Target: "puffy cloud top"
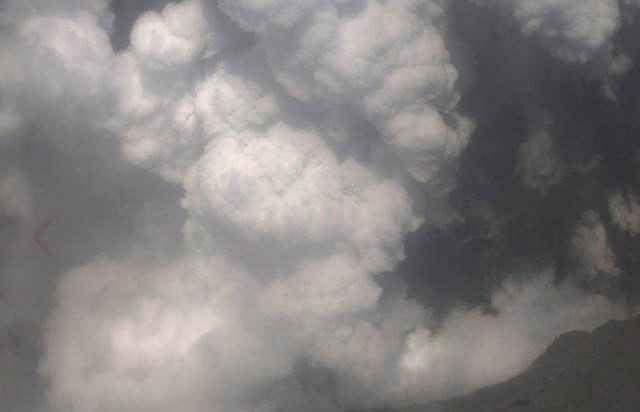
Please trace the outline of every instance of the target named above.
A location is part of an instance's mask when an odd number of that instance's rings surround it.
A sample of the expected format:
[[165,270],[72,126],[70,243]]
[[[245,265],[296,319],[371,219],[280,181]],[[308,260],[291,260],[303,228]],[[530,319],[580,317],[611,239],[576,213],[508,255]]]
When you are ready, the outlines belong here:
[[[296,4],[309,15],[303,19],[297,16],[287,24],[279,24],[263,15],[257,28],[245,27],[257,31],[261,39],[260,45],[265,50],[277,78],[293,97],[304,100],[316,98],[327,99],[334,104],[347,100],[375,124],[387,143],[399,153],[410,173],[418,180],[425,181],[435,177],[442,162],[455,157],[466,145],[471,128],[470,123],[454,113],[458,97],[454,87],[458,71],[450,64],[441,29],[444,11],[438,1],[385,2],[370,1],[341,6],[340,2],[301,2]],[[253,18],[258,8],[255,2],[223,2],[222,8],[233,18],[241,23]]]
[[191,62],[198,56],[208,57],[218,52],[222,45],[221,32],[216,33],[215,27],[210,26],[212,9],[205,0],[191,0],[178,3],[169,3],[160,13],[151,11],[143,14],[136,22],[131,33],[131,43],[132,49],[141,62],[153,68],[166,69],[172,66],[183,65]]
[[234,232],[242,233],[249,239],[269,244],[274,242],[284,248],[331,241],[348,246],[353,242],[367,254],[369,248],[375,250],[390,249],[391,257],[397,259],[401,257],[401,241],[404,234],[413,227],[415,220],[407,193],[392,180],[385,180],[351,160],[340,162],[317,135],[310,131],[293,129],[283,124],[277,124],[261,136],[247,132],[237,138],[219,138],[209,143],[203,156],[190,173],[185,183],[186,193],[184,205],[202,225],[212,227],[230,225]]
[[628,191],[617,192],[610,197],[609,202],[609,210],[615,224],[621,229],[626,231],[633,236],[634,236],[640,233],[640,199],[634,192]]
[[510,12],[521,25],[524,34],[534,36],[540,40],[552,53],[561,58],[574,62],[585,63],[607,46],[618,26],[619,12],[617,0],[487,0],[474,0],[480,4],[497,4]]
[[[449,30],[452,3],[438,0],[175,1],[146,3],[131,30],[129,46],[116,52],[111,46],[112,14],[108,1],[5,0],[0,5],[0,54],[5,68],[0,74],[0,159],[19,158],[0,171],[0,223],[48,213],[51,203],[63,210],[76,201],[78,221],[89,222],[111,212],[124,229],[119,237],[108,218],[99,229],[80,251],[64,260],[45,290],[57,284],[52,311],[45,295],[40,322],[47,322],[40,373],[46,380],[46,411],[259,411],[314,410],[328,412],[429,401],[497,381],[519,370],[556,334],[573,327],[589,328],[605,318],[619,315],[619,306],[571,287],[551,288],[549,279],[512,283],[491,293],[498,315],[461,307],[434,323],[429,309],[409,298],[404,281],[393,272],[404,257],[404,240],[426,220],[438,220],[451,187],[446,179],[469,142],[475,124],[459,110],[458,71],[448,48],[456,44]],[[523,27],[556,54],[570,61],[586,61],[605,49],[618,22],[615,1],[498,1]],[[571,247],[587,278],[621,273],[602,218],[594,212],[585,214],[572,230]],[[520,171],[530,187],[548,189],[565,176],[553,154],[554,142],[546,129],[521,146]],[[609,211],[617,226],[635,235],[637,198],[613,194]],[[2,274],[0,297],[5,308],[4,290],[28,290],[43,279]],[[498,343],[500,339],[518,343],[508,354]],[[20,244],[29,231],[11,226]],[[60,193],[46,190],[51,181],[66,188]],[[165,197],[148,197],[155,184]],[[113,236],[111,243],[94,240]]]
[[618,275],[620,271],[616,263],[616,259],[608,240],[606,229],[599,216],[594,211],[589,211],[584,214],[576,228],[574,237],[572,241],[573,250],[580,264],[581,273],[580,274],[588,279],[592,279],[599,274],[603,274],[609,276],[614,276]]
[[266,2],[259,0],[242,0],[238,1],[226,0],[219,1],[219,4],[221,9],[236,21],[244,30],[259,33],[269,30],[273,26],[280,28],[289,28],[297,23],[317,6],[329,2],[324,0],[295,0],[291,1],[281,0]]

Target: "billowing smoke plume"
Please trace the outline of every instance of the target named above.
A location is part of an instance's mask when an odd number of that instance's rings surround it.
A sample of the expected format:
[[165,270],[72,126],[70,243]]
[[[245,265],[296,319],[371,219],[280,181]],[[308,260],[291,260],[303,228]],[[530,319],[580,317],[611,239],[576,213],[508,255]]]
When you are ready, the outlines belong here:
[[593,59],[597,54],[609,52],[610,42],[619,24],[620,13],[617,0],[487,0],[472,0],[478,4],[496,6],[503,9],[506,13],[511,14],[520,25],[523,33],[528,36],[532,36],[539,40],[547,49],[557,57],[571,61],[585,63]]
[[[633,252],[619,254],[640,231],[636,143],[629,142],[629,123],[640,124],[636,97],[628,91],[638,74],[634,62],[640,54],[631,40],[636,6],[608,1],[377,0],[211,1],[3,0],[0,5],[0,219],[0,309],[0,381],[0,393],[10,411],[341,411],[429,402],[500,381],[524,369],[560,332],[591,328],[608,319],[627,317],[638,285]],[[43,256],[29,237],[45,221],[52,223],[44,238],[54,255]]]

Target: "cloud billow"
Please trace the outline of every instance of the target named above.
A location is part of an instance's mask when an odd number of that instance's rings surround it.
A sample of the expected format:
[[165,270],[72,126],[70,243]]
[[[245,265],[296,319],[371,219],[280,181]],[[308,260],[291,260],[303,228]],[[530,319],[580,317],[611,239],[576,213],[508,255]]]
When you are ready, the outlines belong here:
[[[616,179],[608,174],[613,148],[570,127],[584,117],[603,130],[611,123],[578,106],[564,115],[561,109],[589,97],[607,107],[630,101],[624,87],[634,73],[634,51],[616,41],[616,30],[624,30],[617,2],[602,2],[587,17],[570,2],[318,0],[277,1],[225,0],[140,1],[134,5],[103,0],[54,2],[8,0],[0,4],[0,55],[6,67],[0,77],[0,225],[7,230],[0,244],[12,244],[12,258],[0,265],[2,276],[0,339],[24,342],[0,348],[0,359],[10,359],[13,367],[0,373],[0,383],[25,370],[33,376],[9,395],[16,410],[61,411],[341,411],[427,402],[459,394],[506,378],[522,370],[559,333],[627,316],[629,293],[615,293],[616,283],[630,280],[626,270],[635,257],[618,255],[622,245],[639,232],[634,176],[589,204],[601,187]],[[32,222],[55,212],[50,239],[58,262],[52,268],[24,244]],[[534,91],[550,72],[572,93],[556,100],[552,90]],[[566,221],[548,233],[535,224]],[[514,55],[536,60],[534,66],[508,59]],[[580,89],[582,79],[603,86]],[[514,37],[501,38],[498,30],[514,30]],[[553,208],[573,195],[576,204]],[[526,254],[518,240],[536,246]],[[463,17],[477,22],[461,29]],[[48,272],[48,281],[29,291]],[[495,107],[511,106],[506,116]],[[488,32],[487,20],[500,29]],[[470,51],[475,40],[485,47]]]

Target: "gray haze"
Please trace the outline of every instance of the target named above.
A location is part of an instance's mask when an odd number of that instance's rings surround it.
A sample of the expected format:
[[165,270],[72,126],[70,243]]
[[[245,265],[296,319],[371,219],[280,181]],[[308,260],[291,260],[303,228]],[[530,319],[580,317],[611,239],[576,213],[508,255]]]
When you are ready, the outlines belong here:
[[[640,95],[639,2],[609,0],[182,0],[0,0],[0,408],[1,412],[232,411],[340,411],[427,403],[498,382],[520,373],[556,336],[572,329],[589,330],[610,319],[623,319],[636,312],[640,286],[636,241],[640,231]],[[32,242],[33,233],[46,221],[52,222],[42,236],[53,255],[48,256]]]

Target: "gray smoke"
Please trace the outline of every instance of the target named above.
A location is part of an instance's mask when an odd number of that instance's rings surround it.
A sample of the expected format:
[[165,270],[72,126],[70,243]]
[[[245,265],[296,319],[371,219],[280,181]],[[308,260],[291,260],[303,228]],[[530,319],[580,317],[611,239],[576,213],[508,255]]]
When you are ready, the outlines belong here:
[[[593,328],[604,321],[633,314],[639,283],[635,268],[640,257],[629,245],[640,231],[638,149],[632,135],[640,120],[639,103],[632,90],[638,81],[635,2],[596,1],[384,0],[209,1],[5,0],[0,3],[0,247],[0,411],[341,411],[428,402],[462,393],[516,375],[562,331]],[[54,253],[46,257],[30,238],[45,221],[52,222],[42,237]]]

